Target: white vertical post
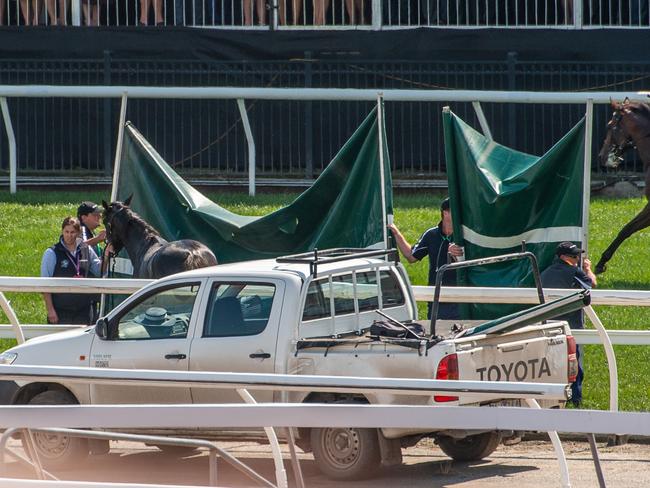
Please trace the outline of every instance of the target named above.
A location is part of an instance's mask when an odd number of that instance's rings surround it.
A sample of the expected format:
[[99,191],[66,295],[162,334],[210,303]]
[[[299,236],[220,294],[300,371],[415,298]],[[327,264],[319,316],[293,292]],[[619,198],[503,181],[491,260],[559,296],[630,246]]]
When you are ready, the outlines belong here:
[[378,134],[379,150],[380,182],[381,188],[380,188],[382,212],[382,228],[384,248],[388,248],[388,241],[387,230],[388,218],[386,212],[385,178],[384,161],[383,119],[384,121],[383,112],[383,94],[378,92],[377,99],[377,116]]
[[[554,448],[559,464],[560,470],[561,486],[564,488],[570,488],[571,486],[569,475],[568,466],[563,448],[559,437],[556,431],[549,431],[548,433]],[[524,399],[530,408],[541,409],[541,407],[535,399]]]
[[119,180],[119,173],[121,161],[121,157],[125,125],[127,102],[127,92],[124,92],[121,99],[121,106],[119,123],[118,128],[118,135],[116,147],[116,151],[114,160],[113,177],[111,195],[111,201],[115,201],[117,198],[117,191]]
[[588,252],[588,236],[589,214],[590,192],[591,164],[592,154],[591,150],[592,146],[593,116],[593,99],[588,99],[586,106],[584,137],[584,161],[583,190],[582,221],[582,248]]
[[[265,432],[269,440],[269,443],[271,447],[276,472],[276,482],[278,488],[288,488],[288,482],[285,467],[284,469],[283,459],[277,435],[272,427],[264,427]],[[249,393],[247,389],[237,389],[236,391],[244,401],[246,404],[257,404],[253,396]]]
[[[277,30],[279,22],[278,23],[279,15],[278,4],[278,0],[271,0],[270,5],[270,24],[271,30]],[[285,1],[287,0],[280,0]]]
[[71,5],[71,18],[73,26],[81,26],[81,0],[72,0]]
[[4,123],[6,131],[9,148],[9,159],[10,181],[10,193],[15,194],[17,190],[16,177],[17,179],[16,144],[15,135],[11,121],[7,101],[5,97],[1,97],[0,102]]
[[373,0],[371,5],[372,9],[372,17],[371,21],[373,30],[381,30],[382,26],[382,19],[383,15],[382,8],[382,0]]
[[480,125],[484,135],[489,141],[493,141],[493,139],[489,125],[482,109],[482,107],[479,101],[473,101],[472,104],[477,116]]
[[13,309],[3,293],[0,291],[0,306],[9,320],[15,333],[17,342],[19,344],[25,343],[25,338],[21,327],[17,317]]
[[583,21],[584,15],[583,2],[579,1],[573,1],[565,0],[565,4],[567,10],[571,8],[573,9],[573,23],[574,28],[578,30],[583,28],[584,19]]
[[239,98],[237,100],[238,106],[248,144],[249,174],[249,196],[255,196],[255,181],[256,159],[256,155],[255,144],[246,109],[243,99]]
[[610,384],[610,411],[618,411],[618,378],[616,357],[608,334],[602,323],[591,305],[584,308],[586,314],[596,329],[604,347],[608,364]]

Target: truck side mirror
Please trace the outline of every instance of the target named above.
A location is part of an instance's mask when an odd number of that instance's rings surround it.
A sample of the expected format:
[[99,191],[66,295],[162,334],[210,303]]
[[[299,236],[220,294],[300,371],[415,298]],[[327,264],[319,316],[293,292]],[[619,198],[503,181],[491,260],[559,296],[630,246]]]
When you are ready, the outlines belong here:
[[108,336],[108,321],[104,318],[99,318],[96,323],[95,330],[95,332],[98,338],[102,340],[107,340]]

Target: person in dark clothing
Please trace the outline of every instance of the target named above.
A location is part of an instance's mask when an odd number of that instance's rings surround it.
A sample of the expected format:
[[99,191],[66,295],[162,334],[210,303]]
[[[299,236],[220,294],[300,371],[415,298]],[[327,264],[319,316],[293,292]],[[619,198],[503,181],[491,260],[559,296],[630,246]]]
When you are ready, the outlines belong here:
[[[96,278],[100,273],[100,260],[92,249],[79,238],[81,230],[79,221],[73,217],[66,217],[62,224],[62,234],[59,241],[45,251],[41,264],[41,277],[66,277],[83,278],[91,276]],[[58,294],[43,293],[47,311],[47,321],[51,324],[78,324],[87,325],[92,323],[94,319],[93,301],[95,296],[88,294],[72,294],[68,293]]]
[[[102,230],[95,234],[101,222],[102,210],[98,205],[90,201],[83,201],[77,209],[77,218],[79,221],[81,230],[80,237],[82,241],[92,249],[102,262],[100,275],[103,276],[107,268],[108,261],[106,254],[110,251],[109,246],[101,248],[106,238],[106,231]],[[94,318],[98,316],[101,298],[101,295],[93,295],[92,309]]]
[[[591,261],[585,257],[582,261],[582,267],[579,266],[580,256],[584,251],[571,242],[566,241],[559,244],[556,250],[556,256],[550,265],[541,274],[542,287],[547,288],[570,289],[589,289],[596,286],[597,280],[591,269]],[[583,362],[583,356],[581,348],[577,345],[578,374],[575,381],[572,385],[572,401],[575,406],[579,406],[582,400],[582,385],[584,377]],[[571,329],[584,329],[583,311],[579,310],[558,318],[567,321]]]
[[80,236],[83,241],[94,250],[96,255],[102,257],[102,249],[100,245],[105,239],[106,234],[105,230],[100,231],[96,236],[94,232],[100,225],[102,212],[101,208],[93,202],[87,201],[83,201],[77,210],[77,218],[81,226],[81,232]]
[[[451,212],[448,197],[441,204],[441,219],[437,226],[425,231],[415,245],[410,246],[395,224],[390,224],[388,227],[395,238],[397,246],[409,263],[413,263],[429,256],[428,286],[435,286],[438,269],[443,265],[463,255],[463,249],[452,242],[452,235],[453,229]],[[439,303],[438,319],[459,319],[458,305],[454,303]],[[442,284],[446,286],[456,286],[456,273],[452,271],[445,273]],[[428,318],[431,318],[432,303],[429,303]]]

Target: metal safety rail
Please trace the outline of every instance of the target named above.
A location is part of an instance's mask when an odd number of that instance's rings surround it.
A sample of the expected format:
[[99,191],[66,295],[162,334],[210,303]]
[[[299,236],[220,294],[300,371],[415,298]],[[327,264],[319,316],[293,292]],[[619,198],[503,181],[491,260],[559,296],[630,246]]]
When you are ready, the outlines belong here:
[[445,429],[546,431],[553,430],[570,433],[618,434],[650,437],[650,412],[616,412],[593,410],[530,409],[517,407],[503,407],[499,408],[345,404],[260,404],[254,405],[220,404],[214,405],[131,405],[0,406],[0,428],[43,428],[48,425],[58,425],[68,428],[139,428],[188,427],[205,428],[246,427],[264,425],[276,427],[326,427],[343,428],[348,427],[371,428],[380,427],[406,429]]
[[[121,99],[121,114],[126,114],[127,100],[141,99],[210,100],[230,100],[236,102],[237,110],[232,111],[240,116],[233,121],[233,128],[242,123],[247,144],[247,151],[240,151],[246,162],[240,166],[247,168],[249,179],[249,194],[255,195],[255,178],[257,150],[249,116],[253,106],[244,102],[263,101],[344,102],[377,102],[378,94],[387,102],[420,102],[457,103],[468,102],[472,104],[484,134],[491,134],[480,102],[491,102],[510,105],[508,110],[514,109],[514,104],[586,104],[585,170],[591,172],[591,150],[594,104],[609,104],[611,99],[621,100],[627,97],[633,101],[647,101],[646,93],[637,92],[530,92],[511,90],[502,91],[490,90],[433,90],[321,88],[266,88],[218,87],[94,86],[0,85],[0,107],[3,113],[9,153],[9,181],[10,191],[15,193],[17,182],[16,178],[19,155],[7,98],[53,98],[98,99],[107,103],[114,98]],[[314,173],[313,162],[310,158],[308,173]],[[104,149],[110,154],[110,139]],[[352,112],[358,114],[359,110],[355,108]]]
[[[65,288],[66,293],[80,290],[85,293],[98,293],[102,291],[102,280],[95,279],[79,280],[60,278],[20,278],[0,277],[0,304],[11,321],[11,329],[18,342],[24,342],[25,338],[24,332],[13,310],[2,292],[4,286],[10,285],[12,290],[22,288],[15,283],[24,280],[25,291],[55,290],[63,281],[70,284]],[[536,303],[539,299],[539,289],[504,288],[496,289],[487,288],[437,287],[440,301],[454,301],[476,303]],[[597,339],[604,347],[608,363],[608,370],[610,381],[610,410],[618,411],[618,376],[617,363],[613,345],[608,333],[593,308],[588,306],[585,311],[596,330],[590,333],[584,333],[581,337],[588,337],[593,343]],[[629,305],[633,303],[650,305],[650,292],[635,291],[631,292],[608,290],[600,292],[606,295],[607,304],[618,304]],[[632,344],[638,345],[650,342],[650,331],[646,332],[639,331],[633,334],[617,334],[617,343],[620,344],[627,340]],[[436,294],[435,287],[415,287],[416,300],[431,301]],[[123,292],[128,286],[128,280],[114,280],[109,285]],[[575,291],[563,290],[549,290],[552,295],[564,296]],[[30,331],[48,331],[47,326],[33,327]],[[61,329],[61,325],[48,330],[53,332]],[[493,290],[498,290],[499,294],[495,296]],[[45,287],[39,288],[38,281]],[[458,299],[453,298],[452,293],[456,294]],[[618,299],[619,293],[624,299]],[[598,290],[594,290],[594,294],[598,294]],[[599,303],[596,299],[591,303]],[[0,335],[3,331],[0,326]]]
[[428,396],[435,394],[460,394],[473,401],[489,400],[497,396],[501,398],[522,398],[566,400],[570,397],[568,385],[553,383],[497,382],[396,378],[372,378],[348,376],[332,376],[276,374],[230,373],[214,372],[118,369],[109,368],[36,366],[24,365],[0,365],[0,376],[6,380],[23,381],[45,381],[64,380],[69,383],[86,383],[110,385],[134,385],[215,388],[296,391],[315,391],[331,393],[375,393],[379,391],[390,394]]
[[[198,428],[249,427],[263,422],[265,426],[302,427],[377,428],[381,427],[429,429],[433,431],[443,429],[546,431],[553,429],[564,432],[584,433],[589,435],[618,433],[650,436],[649,413],[629,413],[582,410],[532,409],[508,407],[499,408],[378,405],[262,404],[258,405],[191,405],[175,406],[161,405],[107,406],[20,406],[0,407],[0,428],[11,428],[19,425],[26,429],[40,428],[45,424],[77,427],[126,428],[130,427],[147,428],[176,427],[181,423]],[[560,483],[561,487],[570,487],[569,472],[561,445],[558,438],[554,444],[561,469]]]
[[[194,448],[203,448],[208,450],[209,486],[217,486],[218,481],[217,456],[221,457],[233,467],[253,480],[264,486],[275,488],[275,485],[263,477],[225,450],[218,447],[215,443],[199,439],[186,439],[161,436],[128,434],[113,432],[58,428],[36,429],[8,428],[0,437],[0,476],[5,475],[6,465],[4,461],[6,455],[35,468],[37,476],[43,479],[58,479],[42,468],[37,460],[31,461],[8,448],[7,444],[10,438],[17,435],[22,435],[24,439],[28,439],[31,456],[35,456],[36,450],[33,444],[33,434],[58,435],[63,435],[67,437],[79,437],[89,439],[139,442],[150,444]],[[296,461],[292,457],[292,462]]]
[[[314,56],[309,52],[295,59],[270,61],[240,61],[208,59],[124,59],[118,54],[105,51],[102,59],[75,60],[75,64],[56,59],[13,61],[0,74],[0,84],[29,79],[33,85],[85,84],[202,87],[208,86],[319,87],[366,89],[421,88],[516,91],[536,86],[538,90],[568,92],[617,89],[620,93],[644,89],[649,62],[613,63],[574,60],[550,63],[518,58],[513,51],[488,62],[441,59],[405,61],[396,64],[381,60],[353,60]],[[18,186],[67,182],[86,185],[79,176],[80,172],[95,186],[111,174],[118,121],[116,104],[105,98],[51,101],[27,97],[7,101],[15,134],[18,163]],[[247,133],[242,123],[240,103],[227,100],[159,100],[137,100],[129,103],[128,117],[175,170],[194,185],[214,182],[246,186],[249,155]],[[257,171],[269,176],[284,176],[281,182],[292,185],[311,180],[320,173],[368,113],[369,104],[346,101],[297,101],[281,102],[248,99],[244,102],[255,146]],[[441,102],[389,104],[385,121],[395,188],[400,178],[411,178],[410,184],[419,188],[445,175],[443,131],[438,117],[443,104],[449,104],[462,120],[474,120],[473,104],[447,99]],[[557,141],[585,114],[579,107],[562,104],[545,104],[522,106],[501,104],[484,107],[496,141],[530,154],[542,154]],[[594,110],[595,125],[593,141],[603,141],[611,107],[598,105]],[[642,173],[643,163],[631,153],[616,177],[637,178]],[[603,179],[613,175],[598,166],[591,169]],[[12,150],[0,136],[0,155]],[[8,173],[0,178],[0,185],[8,185]],[[81,82],[78,76],[80,70],[87,74]],[[278,178],[263,183],[279,185]]]
[[[79,367],[13,366],[0,366],[0,377],[10,380],[55,381],[97,384],[217,388],[235,388],[247,405],[239,405],[234,408],[258,407],[247,389],[294,391],[318,391],[340,393],[361,393],[381,391],[406,395],[431,395],[435,393],[455,393],[477,400],[494,397],[497,393],[500,398],[523,398],[531,407],[539,407],[535,398],[567,400],[570,396],[570,385],[536,383],[460,381],[450,380],[422,380],[391,378],[334,377],[236,373],[191,372],[179,371],[102,369]],[[19,413],[14,417],[3,413],[15,412],[19,406],[0,407],[0,428],[46,428],[52,425],[67,427],[104,428],[145,428],[149,425],[140,423],[140,416],[122,415],[132,407],[121,405],[110,419],[98,420],[103,415],[97,413],[113,406],[95,405],[89,407],[76,405],[58,406],[46,406],[47,415],[41,415],[41,425],[27,425]],[[247,420],[247,427],[259,425],[259,419],[264,419],[264,428],[271,442],[279,488],[286,487],[286,474],[282,465],[282,458],[272,424],[264,415],[254,420]],[[164,420],[164,427],[207,427],[213,421],[208,418],[201,419],[192,416],[198,412],[186,413],[172,421]],[[560,464],[563,480],[568,480],[568,468],[557,432],[549,431]],[[84,418],[84,423],[73,425],[52,420],[51,413],[62,409],[71,415],[80,414],[77,419]],[[323,427],[329,425],[320,423],[326,418],[302,413],[301,419],[309,418],[306,426]],[[159,408],[168,408],[168,405],[140,405],[155,418]],[[230,427],[242,426],[229,416],[223,419]],[[89,409],[91,419],[83,416],[81,409]],[[39,406],[27,406],[28,411],[40,410]],[[292,427],[284,419],[283,426]],[[193,405],[192,407],[207,407],[207,405]],[[273,405],[285,407],[290,404]],[[191,406],[171,407],[186,408]]]
[[[91,279],[24,277],[0,276],[0,304],[5,312],[10,311],[11,316],[16,316],[8,300],[4,297],[3,292],[20,292],[31,293],[54,292],[85,293],[93,294],[102,293],[130,294],[153,282],[153,280],[119,279]],[[441,286],[439,302],[511,304],[535,304],[540,302],[537,290],[532,288],[484,287],[453,287]],[[650,306],[650,291],[638,290],[614,290],[595,289],[590,290],[592,306],[598,305],[617,306],[633,306],[646,307]],[[25,339],[59,331],[80,328],[76,325],[27,324],[20,324],[17,319],[11,324],[0,324],[0,338],[16,338],[19,327]],[[630,330],[609,330],[613,343],[623,345],[650,345],[650,331]],[[413,289],[416,301],[425,302],[433,302],[436,287],[415,285]],[[588,330],[574,331],[578,343],[593,343],[596,339],[596,331]],[[575,290],[552,289],[544,289],[545,298],[553,300],[575,292]]]
[[418,27],[445,28],[479,28],[494,27],[575,29],[609,27],[647,27],[649,23],[647,2],[636,0],[593,0],[579,1],[557,0],[503,0],[497,1],[469,0],[271,0],[264,2],[253,0],[176,0],[172,2],[157,0],[142,3],[91,1],[82,5],[81,0],[72,0],[71,4],[38,0],[16,4],[8,2],[6,16],[0,17],[0,25],[138,26],[142,28],[181,25],[197,27],[250,29],[400,29]]
[[[15,317],[8,300],[4,297],[3,292],[22,292],[29,293],[54,292],[87,293],[91,294],[102,293],[131,294],[154,281],[151,280],[117,279],[91,279],[79,280],[71,278],[9,277],[0,276],[0,304],[5,312],[11,309],[10,315]],[[451,287],[441,286],[440,302],[475,303],[510,304],[539,304],[538,290],[531,288],[482,287]],[[592,306],[597,305],[650,307],[650,291],[638,290],[614,290],[595,289],[590,290]],[[11,324],[0,324],[0,338],[16,338],[20,328],[25,339],[50,333],[79,328],[79,325],[20,324],[17,319]],[[650,345],[650,331],[634,330],[607,330],[614,345]],[[412,286],[417,301],[432,302],[435,294],[435,286]],[[599,343],[596,330],[579,330],[574,332],[577,342],[585,344]],[[576,290],[544,289],[545,298],[553,300],[574,293]]]

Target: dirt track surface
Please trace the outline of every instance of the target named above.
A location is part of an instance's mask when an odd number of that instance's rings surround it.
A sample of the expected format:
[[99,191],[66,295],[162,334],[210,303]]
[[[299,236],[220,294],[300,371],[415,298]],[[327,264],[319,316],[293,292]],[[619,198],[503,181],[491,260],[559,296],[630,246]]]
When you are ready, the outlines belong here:
[[[432,442],[424,441],[417,446],[404,450],[404,465],[382,470],[375,479],[346,483],[329,481],[319,473],[310,454],[299,454],[306,487],[369,488],[392,487],[426,488],[437,487],[459,487],[532,488],[561,486],[557,461],[550,442],[538,441],[526,441],[514,446],[501,446],[486,460],[476,463],[447,463],[448,459]],[[179,459],[163,453],[154,447],[148,447],[136,443],[114,442],[110,454],[91,457],[74,472],[54,472],[59,479],[135,483],[198,485],[208,485],[208,463],[206,453],[199,451],[194,455]],[[632,444],[610,447],[597,443],[607,487],[650,487],[650,444]],[[572,488],[597,487],[598,484],[588,442],[563,442],[568,462]],[[274,470],[269,447],[244,443],[224,443],[220,445],[255,469],[268,479],[274,482]],[[218,465],[218,486],[260,486],[241,475],[220,459]],[[6,477],[33,478],[33,472],[13,462],[8,462]],[[287,454],[286,468],[290,487],[294,487],[291,465]],[[450,469],[448,473],[442,473],[445,467]],[[12,446],[19,445],[12,441]]]

